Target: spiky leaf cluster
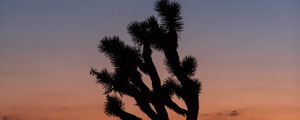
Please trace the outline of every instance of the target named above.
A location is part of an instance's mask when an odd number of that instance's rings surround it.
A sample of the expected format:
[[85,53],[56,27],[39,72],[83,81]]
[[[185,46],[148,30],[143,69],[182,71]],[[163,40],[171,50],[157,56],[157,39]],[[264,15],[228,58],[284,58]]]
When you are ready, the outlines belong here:
[[181,86],[175,79],[171,78],[167,78],[164,83],[162,87],[164,94],[169,95],[167,96],[172,96]]
[[161,0],[155,3],[155,9],[159,14],[161,18],[161,20],[164,25],[168,30],[175,29],[177,31],[182,31],[183,27],[182,26],[183,24],[181,20],[182,20],[182,17],[180,11],[181,11],[181,7],[180,7],[179,3],[175,2],[172,2],[168,0]]
[[101,84],[101,86],[102,84],[105,90],[105,94],[110,93],[113,89],[114,82],[113,78],[114,80],[113,75],[114,77],[113,73],[109,73],[106,69],[104,69],[100,72],[99,73],[96,69],[92,68],[90,72],[90,75],[91,73],[94,77],[95,75],[97,80],[96,82]]
[[124,108],[124,104],[121,99],[115,96],[108,96],[110,95],[106,96],[105,109],[105,114],[112,116],[116,116],[122,112]]
[[164,37],[166,33],[166,30],[160,25],[159,24],[157,20],[154,16],[151,16],[145,20],[140,22],[136,21],[130,23],[127,28],[128,32],[131,36],[133,38],[133,42],[138,45],[141,46],[148,44],[152,46],[154,48],[158,50],[160,50],[163,48],[163,44],[165,40]]
[[98,44],[99,51],[105,53],[106,56],[110,58],[111,62],[114,66],[115,68],[120,69],[126,69],[134,67],[137,67],[140,61],[140,51],[137,47],[133,47],[126,45],[125,44],[123,41],[120,41],[119,37],[115,36],[111,37],[105,37],[101,40],[99,46]]
[[185,57],[184,57],[181,64],[182,64],[182,68],[185,74],[189,76],[193,76],[195,74],[197,66],[197,59],[195,57],[191,56],[187,56]]

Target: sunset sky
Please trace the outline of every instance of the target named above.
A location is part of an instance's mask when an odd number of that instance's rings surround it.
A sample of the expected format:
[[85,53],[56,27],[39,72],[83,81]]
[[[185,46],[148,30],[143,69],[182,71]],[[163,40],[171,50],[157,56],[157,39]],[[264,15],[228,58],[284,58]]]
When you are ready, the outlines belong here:
[[[114,120],[118,118],[108,117],[103,113],[104,94],[101,85],[95,83],[95,78],[88,74],[91,67],[99,69],[106,68],[112,70],[109,60],[102,54],[98,52],[97,46],[100,40],[105,36],[117,35],[128,44],[132,44],[131,39],[126,30],[127,24],[135,20],[141,21],[151,15],[157,15],[153,9],[154,0],[12,0],[0,0],[0,120]],[[181,34],[179,45],[180,56],[193,55],[198,59],[199,66],[196,77],[201,80],[203,86],[200,97],[200,107],[199,120],[300,120],[300,0],[186,0],[181,2],[184,26],[184,30]],[[158,51],[153,56],[163,79],[169,76],[162,62],[164,58]],[[125,97],[126,110],[142,117],[146,115],[140,113],[131,98]],[[170,120],[184,120],[181,116],[171,113]],[[237,115],[230,115],[233,111],[237,111]]]

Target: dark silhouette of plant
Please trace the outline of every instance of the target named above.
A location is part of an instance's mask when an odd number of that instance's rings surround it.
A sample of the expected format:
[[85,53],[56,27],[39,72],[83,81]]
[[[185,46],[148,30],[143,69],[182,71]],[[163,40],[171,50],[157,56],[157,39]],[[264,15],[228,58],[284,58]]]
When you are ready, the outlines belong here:
[[[197,66],[197,60],[192,56],[186,56],[181,61],[177,51],[178,43],[178,33],[182,31],[183,27],[182,18],[180,13],[181,9],[180,5],[176,2],[171,2],[168,0],[158,0],[155,5],[155,9],[159,14],[161,25],[154,16],[151,16],[145,20],[140,22],[134,21],[128,25],[128,32],[132,37],[135,46],[130,46],[121,41],[117,36],[109,37],[104,37],[100,42],[98,47],[100,52],[104,53],[111,61],[111,62],[114,67],[114,72],[109,72],[105,69],[101,70],[100,72],[93,68],[92,68],[90,73],[95,76],[96,76],[97,82],[103,85],[105,90],[104,94],[107,95],[105,106],[105,114],[112,116],[116,116],[124,120],[142,120],[139,117],[124,111],[122,100],[119,97],[110,95],[113,92],[117,93],[121,96],[126,95],[132,97],[136,101],[136,105],[152,120],[169,120],[166,108],[167,107],[181,115],[186,116],[186,120],[197,120],[199,107],[199,102],[198,98],[201,86],[200,81],[194,78],[192,78],[195,73]],[[162,51],[165,57],[165,65],[167,66],[169,73],[173,76],[161,81],[152,57],[153,50]],[[182,108],[171,99],[174,94],[184,101],[186,108]],[[152,89],[146,86],[142,78],[142,74],[149,76],[152,84]]]

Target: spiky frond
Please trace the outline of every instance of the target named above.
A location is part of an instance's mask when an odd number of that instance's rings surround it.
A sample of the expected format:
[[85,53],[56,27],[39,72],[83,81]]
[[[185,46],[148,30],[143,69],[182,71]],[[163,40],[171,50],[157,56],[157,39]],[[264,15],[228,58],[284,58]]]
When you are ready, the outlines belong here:
[[122,94],[127,94],[125,95],[133,96],[139,92],[139,91],[136,85],[133,84],[130,80],[128,74],[125,73],[129,71],[119,70],[118,69],[115,73],[114,80],[116,84],[114,84],[114,89],[118,92]]
[[197,66],[197,61],[195,57],[191,56],[187,56],[183,58],[181,64],[182,64],[182,68],[184,73],[189,76],[193,76],[195,73]]
[[141,46],[146,42],[146,37],[148,33],[147,34],[148,30],[148,27],[146,22],[139,22],[136,21],[132,22],[128,25],[127,30],[129,34],[130,34],[133,39],[133,42],[138,45]]
[[104,109],[105,114],[112,116],[120,116],[118,115],[122,113],[124,108],[124,104],[121,99],[116,96],[112,96],[108,95],[106,97],[105,107],[105,111]]
[[106,94],[110,93],[113,89],[114,83],[113,85],[114,80],[113,82],[113,75],[114,77],[113,73],[108,72],[106,69],[104,69],[100,72],[99,73],[96,69],[92,68],[90,72],[91,75],[96,76],[96,80],[97,78],[96,82],[102,85],[103,85],[103,86],[105,90],[104,94]]
[[124,74],[124,72],[118,70],[113,73],[108,72],[106,69],[104,69],[99,72],[96,69],[92,68],[90,72],[91,75],[96,76],[96,82],[102,85],[105,91],[104,90],[104,94],[108,94],[112,92],[115,92],[120,94],[121,95],[125,94],[131,96],[139,92],[135,85],[132,84],[129,80],[129,79],[128,75]]
[[111,37],[104,37],[101,41],[100,39],[100,44],[98,45],[99,51],[99,52],[104,53],[110,58],[112,58],[116,57],[116,56],[119,52],[123,52],[121,50],[125,48],[125,45],[123,41],[120,41],[119,37],[118,36],[115,36]]
[[105,114],[109,115],[110,116],[114,116],[118,117],[123,120],[142,120],[142,119],[136,116],[125,111],[124,110],[124,104],[121,99],[116,96],[108,96],[110,95],[106,96],[105,108],[104,110]]
[[181,87],[179,83],[174,79],[169,77],[170,78],[167,78],[164,82],[162,86],[162,90],[165,95],[172,96],[178,89],[179,91],[180,86]]
[[149,17],[146,21],[146,22],[149,29],[148,32],[149,40],[150,38],[149,42],[154,49],[155,47],[155,49],[160,51],[161,50],[162,50],[165,45],[166,47],[166,30],[160,25],[159,24],[157,20],[154,16]]
[[162,46],[164,42],[163,42],[165,39],[163,37],[165,30],[159,25],[157,19],[153,16],[151,16],[145,20],[141,22],[139,22],[135,21],[130,23],[127,28],[128,32],[131,36],[133,38],[133,42],[138,45],[141,46],[142,46],[145,44],[151,44],[152,47],[158,50],[161,50],[163,46]]
[[194,91],[196,93],[200,93],[201,91],[202,84],[201,83],[198,79],[193,79],[194,87],[195,88]]
[[176,2],[172,2],[168,0],[158,0],[155,5],[155,9],[159,14],[162,19],[161,19],[164,26],[169,30],[174,29],[178,32],[182,31],[183,27],[182,26],[183,24],[181,20],[182,20],[181,12],[181,8],[180,4]]
[[193,80],[189,81],[184,85],[179,84],[175,79],[171,78],[167,78],[164,83],[162,87],[164,94],[167,95],[172,96],[174,93],[177,97],[182,98],[187,98],[192,95],[194,95],[200,93],[201,87],[201,82],[200,84],[199,80]]
[[132,47],[127,45],[126,46],[124,42],[120,41],[120,39],[116,36],[112,37],[105,37],[101,40],[99,45],[98,47],[100,52],[106,53],[105,54],[106,56],[110,58],[111,62],[115,68],[120,69],[126,69],[134,67],[138,66],[137,65],[140,61],[140,50],[136,47]]
[[178,97],[185,99],[190,98],[188,97],[194,96],[199,94],[201,89],[201,85],[200,81],[195,79],[195,80],[188,81],[188,82],[177,91],[175,91],[175,94],[179,96]]
[[146,22],[148,27],[151,32],[157,32],[162,31],[162,29],[158,23],[158,22],[155,16],[150,16],[150,17],[146,19]]

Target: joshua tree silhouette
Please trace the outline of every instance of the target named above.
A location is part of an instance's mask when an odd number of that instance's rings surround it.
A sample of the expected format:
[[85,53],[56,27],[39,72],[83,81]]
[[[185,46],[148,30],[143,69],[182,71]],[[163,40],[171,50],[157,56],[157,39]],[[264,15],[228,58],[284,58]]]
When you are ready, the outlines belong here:
[[[105,69],[98,71],[92,67],[90,73],[97,78],[97,82],[103,85],[105,90],[104,94],[106,95],[105,112],[107,115],[116,116],[123,120],[142,120],[139,117],[124,111],[123,103],[120,97],[110,94],[113,92],[132,97],[136,102],[136,104],[140,109],[144,113],[152,120],[169,120],[166,108],[167,107],[179,114],[186,116],[186,120],[197,120],[199,107],[199,103],[198,98],[201,86],[200,81],[194,78],[193,77],[197,67],[197,60],[192,56],[186,56],[181,61],[177,51],[178,43],[178,33],[182,31],[183,27],[181,13],[181,7],[179,3],[166,0],[160,0],[155,3],[155,9],[161,19],[161,25],[154,16],[151,16],[145,20],[140,22],[135,21],[130,23],[128,26],[128,32],[132,37],[135,46],[130,46],[121,41],[118,36],[108,37],[104,37],[100,42],[98,47],[100,52],[104,53],[111,61],[111,62],[114,67],[114,72],[110,72]],[[162,81],[153,62],[152,55],[153,50],[162,51],[165,57],[165,65],[167,66],[169,73],[174,77],[170,77]],[[175,94],[184,101],[186,108],[181,107],[171,99]],[[150,77],[152,84],[152,89],[146,86],[142,78],[142,74],[147,75]]]

